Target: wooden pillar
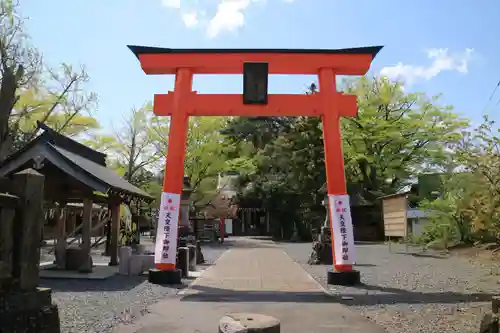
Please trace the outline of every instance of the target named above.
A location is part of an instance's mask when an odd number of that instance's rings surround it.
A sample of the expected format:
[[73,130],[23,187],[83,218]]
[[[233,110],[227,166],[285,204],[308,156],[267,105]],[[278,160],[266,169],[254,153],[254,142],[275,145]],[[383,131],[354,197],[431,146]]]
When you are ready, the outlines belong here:
[[66,224],[67,210],[65,209],[66,203],[60,201],[56,210],[57,224],[57,228],[55,254],[55,259],[56,257],[55,263],[59,269],[66,269],[66,262],[65,258],[66,254]]
[[[318,78],[319,76],[320,93],[323,100],[324,114],[322,118],[324,143],[327,189],[331,216],[330,221],[331,237],[335,271],[353,271],[352,265],[354,261],[354,240],[352,230],[352,222],[350,212],[349,198],[347,194],[344,159],[342,148],[342,140],[340,124],[340,111],[336,109],[338,99],[340,95],[336,90],[336,78],[333,69],[324,68],[319,71]],[[338,216],[334,221],[333,217],[337,216],[338,209],[345,211],[340,215],[347,217],[342,228],[338,223]],[[339,208],[333,205],[343,205]]]
[[67,216],[66,218],[68,221],[67,227],[68,235],[72,233],[76,227],[76,218],[77,216],[75,211],[74,208],[67,208]]
[[109,251],[110,259],[109,266],[118,266],[118,249],[119,243],[118,243],[120,223],[120,202],[117,198],[110,201],[108,208],[110,213],[111,224],[110,222],[110,242]]
[[81,246],[82,252],[82,258],[84,258],[83,264],[79,271],[86,272],[92,272],[92,261],[90,260],[91,240],[92,217],[92,213],[93,203],[91,199],[83,199],[83,207],[82,230],[82,241]]
[[243,228],[244,222],[245,214],[243,210],[240,210],[240,235],[243,235],[244,227]]
[[270,216],[268,211],[267,210],[265,214],[266,218],[265,216],[266,222],[266,231],[268,235],[270,232]]
[[219,229],[220,243],[224,243],[225,233],[225,217],[221,217],[219,220]]

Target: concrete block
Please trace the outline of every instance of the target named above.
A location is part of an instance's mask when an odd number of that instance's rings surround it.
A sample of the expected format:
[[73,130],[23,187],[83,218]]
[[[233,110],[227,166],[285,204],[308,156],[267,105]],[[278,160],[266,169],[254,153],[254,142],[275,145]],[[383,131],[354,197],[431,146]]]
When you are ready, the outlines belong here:
[[129,275],[129,264],[130,258],[132,255],[132,247],[123,246],[119,248],[118,258],[119,256],[119,266],[118,273],[122,275]]
[[155,267],[154,260],[154,255],[143,254],[142,256],[143,258],[143,270],[145,271],[151,269],[152,269]]
[[140,255],[132,255],[129,259],[128,275],[135,276],[140,275],[144,272],[143,265],[143,257]]

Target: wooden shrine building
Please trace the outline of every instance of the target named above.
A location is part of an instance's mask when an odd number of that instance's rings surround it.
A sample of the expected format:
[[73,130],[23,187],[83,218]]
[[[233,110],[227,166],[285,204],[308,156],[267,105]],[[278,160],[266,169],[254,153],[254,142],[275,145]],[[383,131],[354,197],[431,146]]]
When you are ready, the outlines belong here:
[[[83,272],[92,272],[92,262],[90,254],[91,245],[92,217],[95,204],[108,206],[110,226],[111,230],[109,244],[110,265],[118,265],[118,242],[120,222],[120,204],[135,201],[150,201],[154,198],[128,182],[106,166],[106,155],[77,142],[70,138],[60,134],[45,125],[39,124],[39,128],[44,132],[26,145],[26,146],[10,156],[0,166],[0,177],[9,178],[18,171],[31,168],[36,170],[45,176],[44,197],[47,205],[56,207],[55,236],[57,240],[55,250],[57,268],[64,269],[77,269]],[[83,213],[81,217],[81,228],[82,242],[79,248],[68,249],[66,240],[73,230],[67,230],[66,217],[67,207],[75,203],[83,203]],[[78,263],[73,262],[78,258]]]

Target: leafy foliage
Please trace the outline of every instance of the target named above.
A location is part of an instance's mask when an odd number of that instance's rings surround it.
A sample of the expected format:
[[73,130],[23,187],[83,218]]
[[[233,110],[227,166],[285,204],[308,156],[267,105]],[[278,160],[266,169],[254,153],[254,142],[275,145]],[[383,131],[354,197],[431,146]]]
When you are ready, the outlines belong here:
[[[404,92],[400,85],[383,78],[363,78],[344,82],[344,91],[358,96],[359,110],[357,117],[342,119],[345,164],[348,190],[354,204],[373,204],[376,198],[384,194],[392,194],[410,182],[413,175],[423,171],[440,169],[449,154],[448,148],[458,143],[462,136],[461,132],[469,123],[453,112],[451,107],[438,105],[438,97],[428,98],[422,94]],[[294,232],[298,232],[302,238],[310,238],[311,229],[318,227],[324,220],[323,194],[319,191],[326,182],[321,119],[308,117],[288,118],[262,118],[253,119],[237,118],[229,122],[229,130],[225,131],[230,140],[243,149],[237,149],[239,156],[252,156],[257,172],[246,179],[247,188],[240,194],[240,202],[259,206],[270,209],[276,236],[288,238]],[[317,87],[313,84],[307,93],[316,93]],[[248,150],[247,143],[252,143],[252,149]]]
[[394,193],[407,184],[413,174],[434,170],[442,165],[443,158],[448,155],[447,148],[461,140],[461,132],[469,123],[454,113],[452,107],[438,105],[439,96],[429,98],[419,93],[405,93],[400,85],[389,81],[385,78],[363,79],[346,82],[345,91],[358,96],[359,110],[357,117],[343,119],[344,152],[347,178],[350,183],[362,184],[363,198],[371,202],[380,195]]
[[[470,131],[468,121],[455,113],[452,107],[440,105],[439,96],[428,97],[421,93],[408,93],[398,84],[381,77],[346,80],[342,84],[344,92],[358,96],[359,111],[356,117],[341,119],[346,180],[353,205],[374,204],[379,196],[393,193],[412,183],[417,175],[428,172],[442,172],[441,196],[431,200],[432,193],[422,193],[414,200],[430,213],[430,222],[421,240],[427,242],[443,240],[446,247],[455,242],[498,241],[500,237],[500,140],[494,124],[486,116],[482,125]],[[85,89],[90,77],[83,67],[76,69],[64,63],[57,68],[47,67],[25,30],[17,1],[0,0],[0,161],[38,135],[36,122],[44,123],[59,132],[79,140],[85,144],[108,154],[108,165],[128,180],[159,199],[162,190],[164,157],[168,151],[169,118],[153,116],[151,102],[132,110],[115,133],[99,133],[100,125],[92,113],[97,105],[97,96]],[[324,221],[324,208],[325,162],[322,124],[320,118],[300,117],[295,118],[279,117],[204,117],[190,119],[184,173],[189,177],[197,207],[201,208],[220,199],[216,187],[218,174],[227,171],[239,171],[241,188],[238,197],[240,205],[264,208],[271,213],[273,234],[280,238],[289,238],[295,233],[305,239]],[[319,90],[313,83],[305,94],[314,94]]]
[[451,240],[463,242],[498,242],[500,238],[500,177],[498,173],[500,165],[500,139],[494,129],[495,123],[486,116],[482,124],[472,130],[463,133],[462,140],[453,146],[452,161],[448,167],[448,179],[445,191],[447,195],[442,199],[424,203],[423,207],[430,212],[430,222],[427,228],[424,241],[430,241],[444,237],[441,231],[445,229],[452,231],[446,235]]

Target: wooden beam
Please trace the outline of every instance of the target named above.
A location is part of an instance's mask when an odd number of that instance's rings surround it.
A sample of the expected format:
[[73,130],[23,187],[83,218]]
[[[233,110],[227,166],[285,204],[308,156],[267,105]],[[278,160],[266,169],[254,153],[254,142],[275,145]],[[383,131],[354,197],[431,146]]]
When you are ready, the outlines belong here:
[[[243,98],[241,94],[199,94],[193,92],[183,100],[189,116],[246,116],[250,117],[255,116],[313,116],[320,117],[323,113],[322,98],[320,93],[309,95],[279,94],[269,95],[268,105],[242,105]],[[337,93],[332,109],[339,110],[340,116],[355,116],[357,113],[357,100],[356,96]],[[155,94],[154,99],[154,113],[159,116],[171,116],[174,109],[175,92],[170,92],[167,94]]]
[[246,54],[236,53],[207,53],[203,54],[189,53],[160,53],[156,54],[142,54],[138,56],[142,68],[146,74],[175,74],[178,68],[189,68],[193,74],[241,74],[243,71],[243,64],[246,62],[266,62],[269,66],[269,74],[304,74],[306,75],[317,74],[320,68],[334,68],[337,75],[365,75],[367,72],[373,59],[372,54],[359,54],[339,53],[341,54],[309,53],[282,54],[276,53],[250,53]]

